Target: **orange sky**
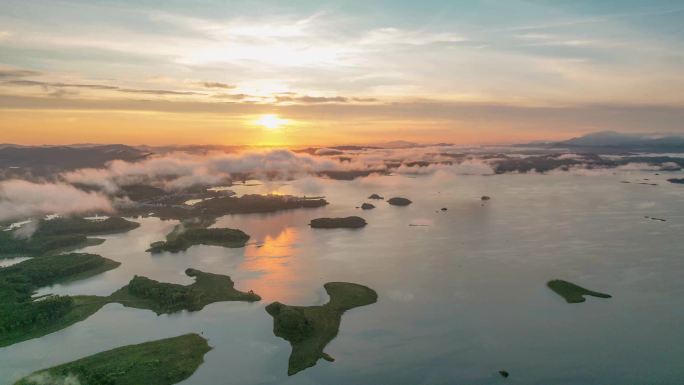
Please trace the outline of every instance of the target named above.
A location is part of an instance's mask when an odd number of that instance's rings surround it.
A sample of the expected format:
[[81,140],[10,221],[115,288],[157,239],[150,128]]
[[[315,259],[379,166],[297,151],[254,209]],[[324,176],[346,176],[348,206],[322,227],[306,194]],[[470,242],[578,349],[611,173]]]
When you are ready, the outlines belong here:
[[619,10],[593,2],[431,2],[424,4],[349,1],[340,3],[300,2],[288,4],[268,0],[230,3],[207,1],[204,7],[191,7],[182,2],[170,4],[162,11],[146,4],[120,4],[67,0],[69,7],[46,1],[30,2],[8,1],[0,3],[0,143],[39,144],[102,143],[150,144],[311,145],[374,143],[398,140],[468,144],[509,143],[567,138],[589,132],[608,130],[637,133],[680,133],[684,131],[684,81],[681,32],[681,7],[656,6],[648,2],[622,5]]

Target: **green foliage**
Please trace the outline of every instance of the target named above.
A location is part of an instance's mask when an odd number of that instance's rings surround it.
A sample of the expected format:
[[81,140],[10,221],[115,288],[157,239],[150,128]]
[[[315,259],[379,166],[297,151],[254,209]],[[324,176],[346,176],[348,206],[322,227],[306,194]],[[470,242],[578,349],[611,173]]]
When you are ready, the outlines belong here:
[[335,360],[323,351],[324,347],[337,336],[343,313],[353,308],[371,304],[377,302],[377,293],[370,288],[357,284],[342,282],[333,282],[323,285],[330,297],[330,301],[326,304],[321,306],[290,306],[275,302],[268,305],[265,310],[274,318],[274,334],[290,342],[293,349],[289,359],[288,376],[315,365],[320,358],[331,361]]
[[76,249],[89,244],[92,240],[87,238],[88,235],[105,234],[129,231],[139,226],[139,224],[119,217],[111,217],[101,221],[90,220],[76,217],[67,217],[40,221],[35,232],[29,238],[16,237],[16,231],[0,231],[0,256],[14,256],[18,255],[37,256]]
[[34,236],[66,235],[73,234],[90,235],[116,233],[128,231],[136,228],[140,226],[138,222],[129,221],[120,217],[112,217],[102,220],[90,220],[78,217],[60,217],[49,220],[41,220],[37,230],[34,234]]
[[36,256],[63,249],[70,249],[77,248],[87,243],[87,237],[83,235],[74,235],[36,236],[28,238],[15,238],[13,232],[9,231],[0,231],[0,255],[13,256],[17,255]]
[[194,205],[194,209],[201,213],[210,213],[217,216],[234,213],[257,213],[300,208],[308,208],[321,207],[329,204],[325,199],[317,198],[304,198],[292,196],[247,194],[240,197],[224,197],[209,199],[198,203]]
[[126,346],[100,353],[75,361],[37,372],[18,381],[14,385],[29,385],[60,384],[67,378],[73,378],[83,385],[173,385],[190,377],[203,362],[204,355],[211,350],[206,340],[197,334],[187,334],[181,336],[134,345]]
[[67,326],[81,319],[82,316],[91,314],[99,308],[91,306],[89,301],[76,301],[80,297],[52,296],[35,299],[30,298],[37,288],[70,280],[88,277],[119,266],[118,262],[112,261],[98,255],[73,253],[60,255],[33,258],[5,268],[0,269],[0,346],[5,346],[31,338],[47,334],[55,329]]
[[360,228],[366,226],[367,222],[363,218],[356,216],[348,216],[350,217],[326,218],[317,218],[310,221],[310,226],[313,228]]
[[111,295],[108,300],[112,302],[117,302],[129,307],[148,309],[154,311],[158,314],[171,313],[182,310],[193,311],[199,311],[210,303],[224,301],[244,301],[251,302],[261,300],[259,296],[252,292],[242,292],[235,289],[233,281],[227,276],[202,272],[194,269],[186,269],[186,275],[197,278],[193,284],[185,286],[176,284],[159,282],[145,277],[135,276],[127,285]]
[[238,229],[220,228],[190,228],[185,230],[181,230],[177,228],[167,236],[167,241],[153,242],[147,251],[157,253],[165,251],[172,252],[177,252],[184,251],[193,245],[201,244],[228,247],[243,247],[249,239],[249,235]]

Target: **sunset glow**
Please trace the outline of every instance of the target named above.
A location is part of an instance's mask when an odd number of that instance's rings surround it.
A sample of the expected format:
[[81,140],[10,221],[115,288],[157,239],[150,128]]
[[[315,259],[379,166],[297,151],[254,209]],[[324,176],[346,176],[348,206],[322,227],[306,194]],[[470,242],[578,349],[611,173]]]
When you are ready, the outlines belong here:
[[[198,7],[180,1],[158,8],[152,3],[119,5],[115,2],[55,1],[26,2],[9,0],[0,5],[0,105],[3,141],[22,144],[116,143],[137,144],[209,144],[252,145],[281,142],[290,145],[369,143],[397,140],[467,144],[515,143],[536,140],[557,140],[600,130],[663,134],[679,131],[684,117],[684,79],[681,67],[681,4],[672,1],[599,3],[587,1],[567,3],[526,1],[507,3],[430,1],[424,6],[386,2],[303,2],[295,4],[271,1],[245,2],[210,2]],[[289,127],[286,138],[264,137],[264,131],[279,131]],[[50,15],[47,23],[39,15]]]
[[255,123],[258,125],[270,130],[275,130],[283,128],[288,122],[287,120],[279,118],[277,115],[272,114],[268,114],[260,117]]

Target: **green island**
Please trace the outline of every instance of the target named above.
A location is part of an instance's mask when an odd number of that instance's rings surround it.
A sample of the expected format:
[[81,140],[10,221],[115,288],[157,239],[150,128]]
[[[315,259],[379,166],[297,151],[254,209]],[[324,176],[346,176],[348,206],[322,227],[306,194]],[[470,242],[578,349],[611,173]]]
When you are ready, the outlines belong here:
[[153,253],[170,252],[174,253],[178,252],[185,251],[192,246],[201,244],[219,246],[230,248],[235,248],[244,247],[250,236],[238,229],[222,228],[205,228],[214,223],[213,219],[204,218],[202,219],[184,220],[183,222],[175,226],[173,231],[166,236],[166,240],[152,243],[147,251]]
[[274,334],[290,342],[292,349],[288,365],[288,375],[293,375],[304,369],[314,366],[320,358],[330,361],[335,360],[323,351],[327,344],[337,336],[343,313],[350,309],[371,304],[377,302],[377,293],[368,287],[353,283],[339,282],[325,283],[324,287],[330,298],[328,304],[317,306],[291,306],[275,302],[268,305],[265,310],[274,318]]
[[16,382],[15,385],[73,385],[172,385],[180,382],[190,377],[204,361],[204,355],[211,350],[206,339],[196,334],[186,334],[181,336],[121,347],[93,355],[68,363],[38,371]]
[[31,298],[36,290],[41,287],[87,278],[118,267],[120,263],[93,254],[74,253],[33,258],[5,268],[0,269],[0,347],[43,336],[71,325],[88,317],[101,308],[97,297],[87,296],[72,297],[52,295],[39,298]]
[[361,228],[366,226],[367,222],[363,218],[356,216],[351,216],[347,217],[326,218],[328,217],[312,219],[310,222],[310,226],[313,228],[323,228],[327,229],[340,228]]
[[601,298],[611,298],[611,295],[586,289],[570,282],[562,280],[552,280],[547,283],[547,286],[557,294],[561,296],[569,303],[579,303],[587,301],[583,296],[591,296]]
[[125,286],[105,299],[109,302],[116,302],[128,307],[147,309],[159,314],[171,313],[183,310],[194,311],[199,311],[207,305],[215,302],[230,301],[241,301],[252,302],[261,300],[260,296],[251,291],[245,293],[234,288],[234,283],[229,276],[208,273],[193,269],[186,269],[185,274],[195,278],[195,283],[185,286],[177,284],[159,282],[145,277],[136,276]]
[[194,269],[187,269],[185,273],[189,276],[195,278],[195,282],[186,286],[176,284],[159,282],[145,277],[136,276],[127,285],[108,296],[62,296],[50,295],[38,298],[32,298],[32,294],[40,287],[86,278],[117,267],[120,263],[92,254],[67,254],[34,258],[0,270],[0,347],[8,346],[16,343],[43,336],[63,329],[88,318],[108,303],[119,303],[127,307],[151,310],[158,314],[172,313],[183,310],[192,311],[199,311],[209,304],[224,301],[240,301],[253,302],[262,299],[252,291],[242,292],[234,288],[234,283],[229,276],[202,272]]
[[[303,197],[269,194],[264,195],[256,194],[246,194],[239,197],[230,195],[223,192],[212,192],[206,191],[199,194],[195,193],[189,194],[180,193],[176,194],[168,193],[150,200],[139,200],[133,199],[134,203],[130,207],[119,208],[120,215],[129,216],[155,216],[165,220],[170,219],[176,219],[180,220],[198,217],[204,217],[217,218],[224,215],[233,214],[264,213],[303,208],[315,208],[324,206],[329,203],[321,197]],[[186,205],[182,203],[190,199],[203,199],[193,205]]]
[[92,220],[76,217],[67,217],[48,220],[43,219],[38,222],[34,233],[27,237],[20,236],[19,229],[7,231],[0,231],[0,258],[7,258],[19,256],[27,256],[32,257],[69,251],[87,246],[99,244],[105,241],[101,239],[89,238],[87,236],[117,233],[129,231],[138,227],[139,223],[130,221],[119,217],[112,217],[102,220]]
[[394,197],[387,200],[387,201],[390,205],[399,206],[406,206],[411,205],[412,201],[406,198],[400,197]]

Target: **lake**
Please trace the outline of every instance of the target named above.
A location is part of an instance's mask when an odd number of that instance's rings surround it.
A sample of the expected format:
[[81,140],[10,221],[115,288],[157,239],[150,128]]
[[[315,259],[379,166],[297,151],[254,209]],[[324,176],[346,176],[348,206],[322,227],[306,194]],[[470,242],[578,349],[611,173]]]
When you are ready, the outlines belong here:
[[[608,170],[585,175],[569,173],[462,176],[445,172],[415,176],[374,176],[345,182],[312,178],[235,187],[236,193],[270,193],[325,196],[331,204],[319,209],[302,209],[269,214],[230,215],[220,218],[214,227],[239,228],[252,236],[247,247],[234,249],[195,245],[185,253],[152,255],[145,252],[151,242],[163,239],[177,222],[154,218],[134,219],[143,225],[125,234],[106,236],[103,244],[82,249],[123,263],[119,268],[85,280],[41,289],[39,293],[107,295],[126,284],[135,274],[166,282],[188,284],[193,281],[183,273],[187,267],[232,276],[238,290],[253,290],[264,299],[257,303],[217,302],[198,312],[157,316],[152,312],[110,304],[86,320],[56,333],[0,349],[0,383],[10,383],[28,373],[116,347],[193,332],[201,333],[213,348],[195,373],[182,385],[251,384],[498,384],[682,384],[684,370],[684,186],[667,183],[665,179],[682,174]],[[272,335],[272,319],[263,308],[274,301],[297,306],[327,303],[323,284],[331,281],[355,282],[373,288],[380,295],[377,303],[348,311],[343,317],[339,334],[324,350],[337,361],[319,361],[317,365],[288,378],[289,342]],[[547,281],[558,278],[614,296],[610,299],[587,298],[585,303],[569,304],[545,286]],[[315,217],[361,215],[369,223],[364,229],[310,229],[307,223]],[[414,203],[406,207],[392,207],[385,202],[365,200],[372,193],[410,198]],[[377,205],[372,211],[356,209],[365,201]],[[504,380],[497,371],[510,371],[510,377]],[[637,184],[645,178],[658,186]],[[482,195],[492,196],[491,201],[480,201]],[[658,222],[645,216],[667,219]]]

